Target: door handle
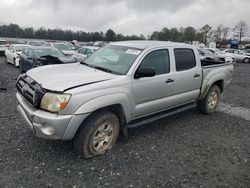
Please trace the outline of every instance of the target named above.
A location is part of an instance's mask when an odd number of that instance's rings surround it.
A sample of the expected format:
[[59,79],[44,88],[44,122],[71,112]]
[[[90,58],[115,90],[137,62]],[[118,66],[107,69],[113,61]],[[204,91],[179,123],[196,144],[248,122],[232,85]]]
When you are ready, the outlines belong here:
[[200,77],[200,74],[196,73],[193,77],[195,78]]
[[174,80],[170,78],[164,82],[166,83],[170,83],[174,82]]

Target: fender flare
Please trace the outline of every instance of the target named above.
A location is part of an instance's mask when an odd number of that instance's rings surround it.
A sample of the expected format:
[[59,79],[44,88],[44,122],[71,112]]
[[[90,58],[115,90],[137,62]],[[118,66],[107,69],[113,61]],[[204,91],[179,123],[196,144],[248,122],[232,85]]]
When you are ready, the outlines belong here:
[[130,101],[126,95],[122,93],[113,93],[115,94],[110,94],[98,97],[90,100],[85,103],[78,108],[74,113],[75,115],[91,113],[99,109],[109,106],[113,105],[117,105],[117,104],[121,105],[122,109],[124,113],[125,119],[126,117],[126,122],[128,122],[132,119],[132,115],[131,108],[132,105]]

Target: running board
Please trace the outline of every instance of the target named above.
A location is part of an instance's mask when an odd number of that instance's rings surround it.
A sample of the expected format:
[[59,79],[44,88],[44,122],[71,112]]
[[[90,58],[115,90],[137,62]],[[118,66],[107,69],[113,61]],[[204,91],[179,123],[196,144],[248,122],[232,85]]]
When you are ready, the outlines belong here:
[[155,114],[145,117],[137,119],[133,121],[126,125],[126,128],[133,128],[146,124],[153,122],[157,120],[162,119],[167,117],[181,112],[186,111],[195,107],[196,107],[196,102],[194,102],[181,106],[168,110]]

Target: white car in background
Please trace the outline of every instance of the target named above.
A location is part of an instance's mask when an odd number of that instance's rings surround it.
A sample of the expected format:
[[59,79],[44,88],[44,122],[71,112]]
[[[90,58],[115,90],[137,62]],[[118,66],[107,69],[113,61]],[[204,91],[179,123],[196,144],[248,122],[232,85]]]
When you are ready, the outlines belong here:
[[224,50],[224,52],[233,54],[236,60],[236,62],[250,63],[250,55],[241,50],[237,49],[226,49],[228,50]]
[[12,64],[16,67],[20,66],[19,65],[19,58],[22,51],[23,50],[26,48],[30,47],[30,45],[20,44],[12,44],[12,46],[11,44],[7,50],[5,50],[5,54],[7,63],[11,63]]
[[99,47],[91,46],[87,46],[83,47],[77,50],[78,51],[74,54],[73,55],[72,57],[76,59],[78,61],[82,61],[92,54],[99,49]]
[[234,56],[233,54],[222,51],[216,48],[204,48],[206,49],[213,53],[215,55],[221,60],[225,62],[234,62],[236,61]]

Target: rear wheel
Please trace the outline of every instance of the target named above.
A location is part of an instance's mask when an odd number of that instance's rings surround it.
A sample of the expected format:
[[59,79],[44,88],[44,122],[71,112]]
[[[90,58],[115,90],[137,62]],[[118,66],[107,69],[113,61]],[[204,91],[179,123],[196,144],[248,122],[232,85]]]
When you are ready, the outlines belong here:
[[88,118],[81,126],[77,132],[74,139],[74,150],[84,158],[89,158],[106,153],[109,150],[113,147],[117,140],[119,133],[119,120],[116,115],[111,112],[107,111],[102,111],[95,113]]
[[243,62],[246,63],[250,63],[250,59],[248,58],[244,58]]
[[221,93],[220,89],[217,85],[213,85],[208,92],[205,98],[197,103],[197,108],[198,106],[199,111],[205,114],[210,114],[216,111],[217,108],[220,102],[221,97]]

